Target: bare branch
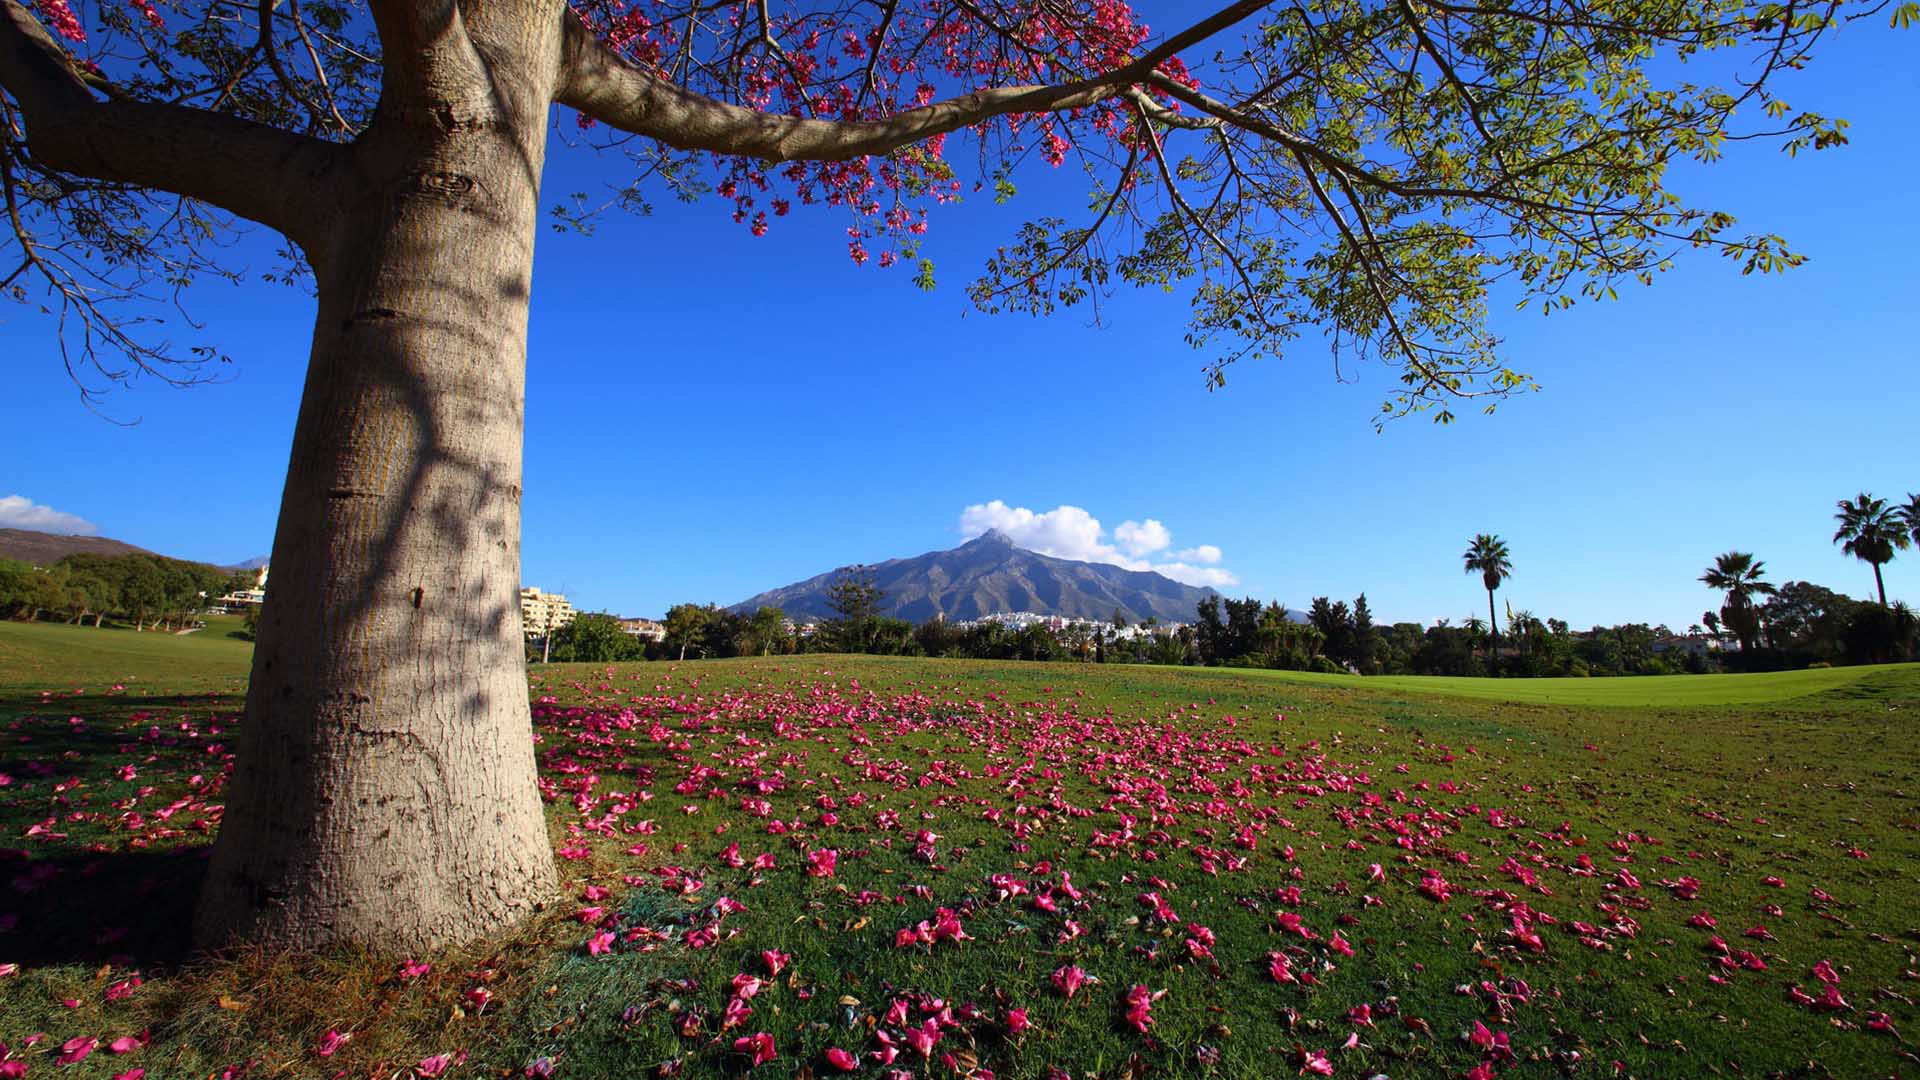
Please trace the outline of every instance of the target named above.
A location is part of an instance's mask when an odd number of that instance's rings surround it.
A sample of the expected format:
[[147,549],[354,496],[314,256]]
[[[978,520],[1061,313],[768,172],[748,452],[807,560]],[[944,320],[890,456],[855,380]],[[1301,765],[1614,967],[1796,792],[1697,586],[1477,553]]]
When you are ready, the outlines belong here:
[[0,85],[18,101],[26,125],[28,148],[37,162],[65,172],[165,190],[203,201],[273,228],[306,247],[325,218],[320,202],[329,186],[324,181],[343,152],[342,147],[231,116],[180,105],[143,102],[121,97],[100,100],[77,74],[66,55],[18,0],[0,0]]

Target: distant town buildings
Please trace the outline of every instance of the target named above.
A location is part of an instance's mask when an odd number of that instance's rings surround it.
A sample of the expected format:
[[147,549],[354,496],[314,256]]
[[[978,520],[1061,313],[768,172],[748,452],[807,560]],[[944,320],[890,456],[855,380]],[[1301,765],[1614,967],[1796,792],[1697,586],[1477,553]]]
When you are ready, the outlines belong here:
[[521,587],[520,598],[524,632],[529,637],[543,637],[570,624],[577,614],[565,595],[546,593],[536,587]]
[[234,590],[217,598],[212,604],[216,613],[223,613],[260,606],[264,601],[269,568],[263,565],[257,569],[254,586],[250,588]]
[[619,620],[621,631],[634,637],[657,642],[665,640],[666,630],[663,624],[655,620],[644,618],[623,618]]
[[1654,654],[1679,653],[1698,658],[1705,658],[1711,654],[1723,651],[1725,645],[1720,639],[1704,634],[1689,634],[1685,635],[1668,635],[1655,638],[1650,645],[1650,651]]
[[1117,628],[1108,620],[1063,617],[1026,611],[1008,613],[995,613],[953,624],[963,631],[987,623],[995,623],[1017,632],[1033,625],[1041,625],[1057,635],[1071,626],[1103,631],[1110,640],[1127,640],[1139,636],[1177,632],[1185,623],[1159,623],[1149,628],[1133,622]]

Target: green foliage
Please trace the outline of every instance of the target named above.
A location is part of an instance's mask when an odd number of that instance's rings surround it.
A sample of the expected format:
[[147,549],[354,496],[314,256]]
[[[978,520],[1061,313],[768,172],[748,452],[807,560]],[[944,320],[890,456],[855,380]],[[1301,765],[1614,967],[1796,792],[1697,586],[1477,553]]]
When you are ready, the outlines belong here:
[[[1715,162],[1731,140],[1770,138],[1790,154],[1844,144],[1846,121],[1795,108],[1774,95],[1769,75],[1805,64],[1824,33],[1848,19],[1877,14],[1878,5],[1805,11],[1771,3],[1629,3],[1569,10],[1538,2],[1486,7],[1336,0],[1272,10],[1251,48],[1216,54],[1202,90],[1160,78],[1153,86],[1180,106],[1178,114],[1141,103],[1138,118],[1154,135],[1126,145],[1119,178],[1102,180],[1087,225],[1043,217],[996,253],[971,296],[983,310],[1050,311],[1099,299],[1116,283],[1158,290],[1191,287],[1189,345],[1216,351],[1205,372],[1209,386],[1223,386],[1229,364],[1283,353],[1303,325],[1326,326],[1341,361],[1385,360],[1404,387],[1382,404],[1382,419],[1428,409],[1446,423],[1456,401],[1526,392],[1535,384],[1500,351],[1486,324],[1490,282],[1518,285],[1521,305],[1546,311],[1616,299],[1622,283],[1649,284],[1688,248],[1716,250],[1744,274],[1781,272],[1803,261],[1779,236],[1738,232],[1732,214],[1692,204],[1666,183],[1675,162]],[[1915,4],[1892,9],[1896,27],[1915,19]]]
[[666,645],[678,649],[678,659],[685,659],[690,648],[695,648],[695,656],[700,655],[700,650],[695,647],[704,641],[708,626],[717,616],[717,608],[690,604],[679,604],[669,609],[664,620]]
[[[877,612],[884,593],[875,584],[871,570],[863,565],[844,570],[827,589],[827,603],[839,617],[824,624],[821,631],[829,647],[836,651],[848,653],[878,652],[889,646],[896,652],[902,643],[897,627],[883,627],[883,622],[895,622],[899,620],[882,620]],[[911,627],[905,636],[911,638]]]
[[770,655],[792,651],[793,643],[785,612],[778,607],[762,606],[744,621],[738,641],[740,655]]
[[97,625],[110,615],[133,623],[138,629],[180,628],[214,598],[231,590],[231,575],[208,565],[146,554],[108,555],[71,554],[44,568],[0,559],[0,618],[34,619],[53,618],[76,623],[91,618]]
[[625,633],[616,617],[602,613],[584,613],[578,615],[567,625],[553,632],[550,659],[555,662],[590,662],[599,663],[640,660],[645,658],[644,644],[638,637]]

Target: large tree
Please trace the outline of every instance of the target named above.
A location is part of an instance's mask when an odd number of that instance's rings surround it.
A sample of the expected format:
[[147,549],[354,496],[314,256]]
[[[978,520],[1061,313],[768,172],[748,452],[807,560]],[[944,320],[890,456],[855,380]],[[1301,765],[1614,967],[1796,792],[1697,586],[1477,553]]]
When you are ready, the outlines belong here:
[[1094,196],[1084,221],[1041,215],[995,256],[969,294],[981,308],[1041,312],[1099,297],[1115,285],[1191,288],[1191,341],[1212,350],[1211,385],[1239,358],[1276,354],[1305,327],[1320,326],[1343,361],[1378,358],[1401,380],[1383,416],[1527,389],[1485,324],[1492,284],[1551,305],[1654,277],[1676,250],[1708,247],[1762,272],[1797,262],[1776,237],[1738,234],[1727,214],[1689,203],[1663,183],[1673,163],[1716,158],[1730,140],[1765,135],[1796,149],[1841,141],[1839,123],[1775,99],[1771,76],[1800,65],[1835,20],[1881,10],[1876,0],[1803,7],[1758,0],[1332,0],[1230,3],[1157,37],[1116,0],[583,0],[578,8],[549,0],[0,0],[0,166],[10,251],[0,287],[49,311],[83,380],[219,356],[146,336],[140,303],[204,274],[237,274],[218,241],[234,218],[259,223],[285,237],[286,275],[311,275],[318,305],[236,767],[198,921],[201,938],[413,948],[472,938],[504,926],[548,896],[556,881],[536,793],[517,600],[525,335],[543,172],[556,103],[575,113],[586,141],[616,148],[638,166],[616,205],[643,206],[649,190],[718,195],[741,226],[762,233],[794,204],[825,203],[851,216],[849,256],[933,274],[919,247],[927,207],[965,192],[944,143],[957,132],[999,195],[1030,160],[1085,165]]
[[1873,569],[1880,606],[1887,607],[1887,601],[1881,567],[1893,559],[1896,550],[1908,548],[1909,534],[1901,510],[1888,505],[1886,501],[1862,492],[1854,500],[1838,500],[1835,518],[1839,524],[1832,541],[1841,545],[1845,553],[1868,563]]

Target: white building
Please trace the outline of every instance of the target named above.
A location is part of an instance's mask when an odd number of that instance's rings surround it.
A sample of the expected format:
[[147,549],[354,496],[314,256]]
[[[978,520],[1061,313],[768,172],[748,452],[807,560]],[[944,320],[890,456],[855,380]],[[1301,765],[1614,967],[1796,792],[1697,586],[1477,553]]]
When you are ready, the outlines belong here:
[[264,603],[265,589],[268,578],[268,566],[263,566],[257,569],[254,587],[237,590],[218,597],[214,603],[228,610],[257,607]]
[[577,614],[568,599],[562,594],[545,593],[536,587],[521,587],[520,600],[524,631],[527,637],[544,637],[553,631],[569,625]]
[[643,618],[624,618],[619,620],[622,631],[635,637],[657,642],[665,640],[666,632],[663,624],[654,620]]

